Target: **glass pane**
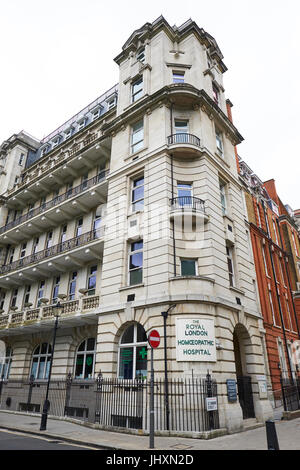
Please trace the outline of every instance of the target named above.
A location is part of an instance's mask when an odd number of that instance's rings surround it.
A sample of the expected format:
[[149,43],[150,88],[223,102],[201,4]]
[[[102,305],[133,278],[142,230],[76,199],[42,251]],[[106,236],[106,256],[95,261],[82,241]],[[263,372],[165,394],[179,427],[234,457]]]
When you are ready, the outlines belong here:
[[91,378],[92,376],[93,368],[94,356],[93,354],[89,354],[86,356],[85,369],[84,378]]
[[138,241],[140,242],[135,242],[131,244],[131,250],[132,252],[138,250],[142,249],[143,247],[143,241]]
[[76,359],[76,363],[75,376],[77,378],[82,378],[83,376],[83,369],[84,355],[77,355]]
[[142,177],[138,179],[133,182],[133,185],[134,187],[141,186],[144,184],[144,178]]
[[133,343],[134,339],[134,325],[128,327],[125,331],[122,337],[121,343],[124,344],[126,344]]
[[50,366],[51,362],[51,358],[49,356],[47,359],[46,369],[44,378],[46,378],[46,380],[49,376]]
[[33,375],[36,379],[37,375],[38,359],[36,358],[34,358],[32,363],[31,374],[29,375]]
[[41,379],[44,378],[45,362],[46,357],[45,359],[45,357],[41,357],[40,360],[38,372],[38,374],[37,378]]
[[140,187],[133,189],[132,194],[132,200],[133,202],[139,199],[143,199],[144,195],[144,188],[145,187],[141,186]]
[[87,342],[83,341],[80,345],[78,349],[78,351],[84,351],[85,349],[85,343]]
[[145,346],[141,346],[136,348],[136,377],[146,377],[147,375],[147,347]]
[[120,378],[131,379],[133,378],[133,349],[132,347],[130,348],[120,348],[120,357],[119,376]]
[[137,342],[147,342],[147,336],[145,331],[142,325],[138,324],[137,325]]
[[132,144],[137,144],[135,143],[139,142],[143,140],[143,127],[141,127],[134,131],[132,135]]
[[48,343],[43,343],[41,347],[41,354],[47,354],[47,351]]
[[35,355],[39,354],[40,350],[40,345],[36,347],[33,354]]
[[89,338],[87,342],[87,351],[94,351],[95,347],[95,339],[93,338]]
[[88,289],[94,289],[96,285],[96,276],[90,276],[88,280]]
[[196,275],[196,265],[195,260],[181,260],[181,273],[183,276],[186,275]]
[[139,252],[130,256],[130,269],[132,269],[142,267],[143,263],[143,252]]
[[142,283],[142,268],[135,270],[130,272],[130,285],[133,285]]

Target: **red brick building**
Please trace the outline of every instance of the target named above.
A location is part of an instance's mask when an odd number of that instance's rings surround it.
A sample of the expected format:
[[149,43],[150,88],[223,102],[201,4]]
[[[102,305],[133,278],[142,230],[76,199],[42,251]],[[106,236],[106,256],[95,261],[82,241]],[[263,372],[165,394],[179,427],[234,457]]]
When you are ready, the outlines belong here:
[[294,353],[295,348],[300,337],[299,329],[300,319],[300,296],[298,290],[300,286],[300,248],[298,227],[291,209],[283,204],[277,194],[274,180],[270,180],[264,183],[255,175],[245,162],[239,159],[239,169],[240,179],[243,185],[255,267],[257,279],[257,285],[265,331],[265,343],[267,359],[269,370],[269,383],[272,387],[275,399],[278,392],[280,396],[280,376],[287,378],[298,377],[300,368],[299,359]]

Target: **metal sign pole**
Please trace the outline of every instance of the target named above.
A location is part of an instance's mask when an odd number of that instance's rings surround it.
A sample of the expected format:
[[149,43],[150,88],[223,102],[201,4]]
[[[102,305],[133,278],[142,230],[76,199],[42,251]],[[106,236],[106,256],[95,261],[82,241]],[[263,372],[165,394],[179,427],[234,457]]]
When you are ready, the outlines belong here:
[[151,346],[151,369],[150,390],[150,432],[149,447],[150,449],[154,449],[154,376],[153,355],[153,349]]

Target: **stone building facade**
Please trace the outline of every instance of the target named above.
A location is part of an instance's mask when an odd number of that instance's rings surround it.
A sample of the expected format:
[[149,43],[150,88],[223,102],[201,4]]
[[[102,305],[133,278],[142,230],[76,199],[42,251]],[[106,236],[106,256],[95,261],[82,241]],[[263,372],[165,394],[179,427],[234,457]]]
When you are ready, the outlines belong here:
[[53,377],[64,377],[69,371],[77,378],[89,378],[101,372],[106,377],[132,378],[149,374],[147,335],[155,327],[163,337],[163,312],[168,311],[167,334],[155,352],[155,374],[164,377],[164,340],[167,344],[169,377],[204,377],[208,370],[218,382],[220,422],[231,431],[242,429],[245,415],[242,402],[228,400],[226,380],[250,376],[255,418],[262,422],[272,416],[272,409],[265,389],[261,384],[266,374],[263,320],[255,285],[256,279],[242,185],[239,177],[235,147],[244,139],[232,122],[229,102],[225,97],[223,74],[226,70],[222,54],[214,38],[190,20],[179,27],[172,27],[161,17],[133,32],[115,60],[119,68],[119,83],[40,142],[20,132],[1,145],[2,176],[1,199],[0,336],[7,348],[5,373],[11,378],[27,377],[31,374],[42,381],[47,378],[54,320],[54,305],[59,300],[63,307],[58,329],[52,372]]

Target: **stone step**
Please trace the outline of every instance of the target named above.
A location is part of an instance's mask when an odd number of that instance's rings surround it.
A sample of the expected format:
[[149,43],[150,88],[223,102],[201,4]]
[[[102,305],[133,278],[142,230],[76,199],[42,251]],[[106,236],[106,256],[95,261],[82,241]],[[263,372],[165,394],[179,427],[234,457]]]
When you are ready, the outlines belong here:
[[243,429],[245,430],[249,430],[258,428],[263,426],[264,424],[265,423],[258,422],[256,418],[251,418],[247,419],[244,419],[243,422]]

